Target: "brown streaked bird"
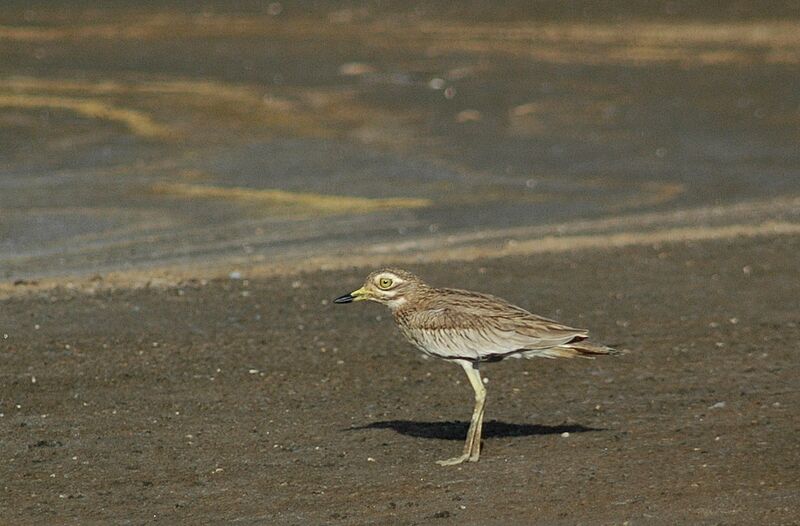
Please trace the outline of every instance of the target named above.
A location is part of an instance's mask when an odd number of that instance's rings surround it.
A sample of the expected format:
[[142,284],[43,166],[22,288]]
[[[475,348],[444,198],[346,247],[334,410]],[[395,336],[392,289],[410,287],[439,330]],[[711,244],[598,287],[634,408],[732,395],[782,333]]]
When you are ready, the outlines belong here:
[[448,460],[438,461],[441,466],[479,460],[486,391],[479,372],[479,364],[503,360],[509,357],[523,357],[568,358],[620,354],[616,349],[588,342],[588,330],[573,328],[534,314],[492,295],[456,289],[430,287],[412,273],[398,269],[384,269],[370,273],[362,287],[351,293],[336,298],[333,303],[347,303],[364,300],[376,301],[388,306],[402,334],[423,353],[458,363],[465,371],[475,394],[475,404],[462,455]]

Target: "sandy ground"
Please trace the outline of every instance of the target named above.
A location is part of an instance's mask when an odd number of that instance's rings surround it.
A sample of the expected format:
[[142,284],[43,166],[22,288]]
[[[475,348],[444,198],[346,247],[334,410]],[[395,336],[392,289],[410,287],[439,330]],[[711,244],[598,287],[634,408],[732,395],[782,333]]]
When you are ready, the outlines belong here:
[[779,236],[617,248],[414,266],[430,283],[491,291],[541,314],[590,328],[597,339],[631,349],[627,356],[591,361],[510,361],[485,367],[489,393],[483,457],[479,463],[443,469],[433,462],[459,452],[473,401],[462,371],[448,363],[424,359],[399,338],[386,311],[376,304],[332,305],[330,299],[359,285],[366,269],[309,273],[286,279],[188,281],[179,287],[107,290],[92,294],[61,289],[20,294],[0,302],[0,438],[2,442],[0,520],[3,524],[189,524],[230,522],[252,524],[791,524],[800,522],[798,344],[799,335],[797,258],[800,236]]
[[[372,2],[137,2],[7,1],[0,5],[0,514],[0,524],[567,524],[800,524],[799,364],[800,130],[800,10],[792,2],[535,2]],[[473,395],[459,367],[422,358],[398,337],[386,311],[376,305],[333,306],[330,299],[357,287],[370,268],[388,260],[410,267],[434,284],[491,291],[546,316],[590,328],[599,340],[632,350],[627,356],[593,361],[514,361],[486,366],[489,394],[483,458],[479,463],[443,469],[433,462],[460,452]]]

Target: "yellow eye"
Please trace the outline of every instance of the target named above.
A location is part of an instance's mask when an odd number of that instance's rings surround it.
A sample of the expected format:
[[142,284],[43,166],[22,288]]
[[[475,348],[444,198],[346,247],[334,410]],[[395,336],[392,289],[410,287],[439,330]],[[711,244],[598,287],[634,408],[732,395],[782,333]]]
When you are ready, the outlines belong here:
[[388,289],[392,286],[393,282],[390,278],[381,278],[378,284],[379,288],[380,288],[384,290]]

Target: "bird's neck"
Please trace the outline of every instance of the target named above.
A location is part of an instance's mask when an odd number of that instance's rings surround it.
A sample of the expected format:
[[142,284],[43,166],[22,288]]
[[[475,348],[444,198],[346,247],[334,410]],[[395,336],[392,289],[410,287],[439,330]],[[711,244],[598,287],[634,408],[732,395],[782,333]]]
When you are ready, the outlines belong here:
[[428,287],[422,286],[402,296],[398,297],[386,302],[386,304],[395,317],[401,316],[405,313],[411,312],[419,308],[421,301],[427,294],[430,289]]
[[404,296],[397,298],[393,299],[386,302],[386,304],[392,313],[395,313],[404,308],[408,303],[408,299]]

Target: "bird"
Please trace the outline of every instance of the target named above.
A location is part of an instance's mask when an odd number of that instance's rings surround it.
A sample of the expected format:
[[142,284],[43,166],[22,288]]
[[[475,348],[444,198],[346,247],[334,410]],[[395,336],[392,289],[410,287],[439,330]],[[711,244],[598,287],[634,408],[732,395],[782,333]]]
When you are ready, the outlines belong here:
[[457,289],[431,287],[411,272],[394,268],[385,268],[370,273],[361,288],[333,299],[333,303],[340,304],[369,300],[388,306],[402,335],[424,354],[456,363],[464,369],[475,396],[475,403],[462,454],[453,458],[436,462],[444,466],[460,464],[465,461],[476,462],[480,457],[482,428],[487,391],[478,369],[482,364],[510,358],[572,358],[576,357],[591,358],[604,355],[616,355],[624,352],[605,345],[588,342],[589,330],[571,327],[535,314],[493,295]]

